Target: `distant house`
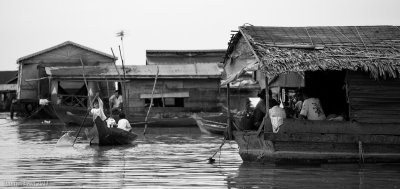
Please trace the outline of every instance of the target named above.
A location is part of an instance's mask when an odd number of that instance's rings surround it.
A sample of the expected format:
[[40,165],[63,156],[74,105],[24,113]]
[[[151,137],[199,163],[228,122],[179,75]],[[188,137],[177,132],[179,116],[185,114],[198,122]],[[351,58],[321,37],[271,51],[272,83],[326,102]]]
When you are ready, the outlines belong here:
[[[218,64],[218,67],[223,75],[223,61],[226,54],[226,49],[213,49],[208,50],[146,50],[146,65],[172,65],[193,64],[214,63]],[[245,105],[245,101],[241,101],[249,97],[256,97],[257,93],[260,88],[258,83],[255,82],[256,80],[252,78],[252,73],[245,76],[241,76],[241,81],[237,82],[230,86],[232,90],[231,99],[231,107],[236,110],[243,109]],[[221,85],[219,90],[219,94],[218,99],[219,106],[226,104],[226,85]]]
[[[90,48],[70,41],[65,42],[60,44],[43,50],[20,58],[16,61],[19,66],[18,73],[17,93],[17,97],[19,104],[31,106],[29,111],[32,111],[37,104],[40,98],[49,98],[52,93],[58,91],[50,91],[52,85],[58,85],[58,83],[50,83],[48,76],[45,72],[45,67],[60,67],[79,66],[82,70],[82,65],[89,66],[113,65],[117,59],[111,55]],[[80,81],[66,82],[60,85],[66,90],[61,90],[68,94],[80,91],[81,94],[87,96],[88,94],[82,77]],[[92,83],[88,83],[88,85],[92,85]]]
[[[170,121],[175,121],[169,124],[179,125],[196,124],[189,117],[193,112],[210,111],[218,111],[218,99],[221,74],[216,63],[205,63],[203,64],[159,65],[145,65],[125,66],[125,78],[122,85],[122,94],[124,101],[124,109],[130,121],[144,121],[150,105],[151,98],[154,99],[149,117],[154,121],[159,121],[160,124],[166,123]],[[103,85],[108,81],[119,81],[123,71],[119,66],[117,71],[115,66],[87,66],[85,70],[85,76],[89,82],[97,83],[93,86],[104,86],[92,88],[100,93],[100,97],[108,97],[112,92]],[[79,67],[71,67],[57,68],[47,67],[46,74],[50,75],[52,79],[52,83],[57,83],[78,81],[82,80],[82,69]],[[155,81],[156,83],[153,93],[153,88]],[[154,80],[157,76],[157,81]]]
[[18,72],[16,71],[0,71],[0,76],[1,74],[0,81],[0,111],[8,111],[10,107],[12,99],[16,97],[17,83],[17,79]]
[[116,58],[110,55],[70,41],[68,41],[50,48],[22,57],[18,59],[17,62],[19,66],[18,97],[20,99],[38,99],[42,95],[49,94],[49,83],[44,71],[45,66],[46,67],[80,66],[83,64],[87,66],[97,66],[110,64],[114,64]]

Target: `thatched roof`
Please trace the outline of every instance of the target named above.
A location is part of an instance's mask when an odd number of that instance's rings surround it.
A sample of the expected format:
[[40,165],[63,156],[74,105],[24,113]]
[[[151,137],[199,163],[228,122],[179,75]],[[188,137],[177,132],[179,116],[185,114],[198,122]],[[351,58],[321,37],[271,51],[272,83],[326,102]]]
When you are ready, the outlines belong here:
[[275,75],[292,71],[339,70],[345,69],[352,70],[361,70],[369,72],[375,78],[388,76],[396,78],[400,76],[400,27],[396,26],[349,26],[327,27],[270,27],[248,26],[241,26],[237,34],[230,41],[225,62],[232,52],[240,38],[243,37],[251,47],[253,54],[255,54],[261,70],[268,75]]

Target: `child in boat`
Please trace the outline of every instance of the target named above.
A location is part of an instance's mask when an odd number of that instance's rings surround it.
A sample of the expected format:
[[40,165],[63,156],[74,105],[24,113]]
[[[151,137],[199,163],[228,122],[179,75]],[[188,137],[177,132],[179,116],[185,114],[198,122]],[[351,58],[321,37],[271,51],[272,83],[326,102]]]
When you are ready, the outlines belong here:
[[132,128],[129,122],[125,117],[125,114],[124,113],[120,113],[119,115],[118,128],[122,129],[126,131],[130,132]]

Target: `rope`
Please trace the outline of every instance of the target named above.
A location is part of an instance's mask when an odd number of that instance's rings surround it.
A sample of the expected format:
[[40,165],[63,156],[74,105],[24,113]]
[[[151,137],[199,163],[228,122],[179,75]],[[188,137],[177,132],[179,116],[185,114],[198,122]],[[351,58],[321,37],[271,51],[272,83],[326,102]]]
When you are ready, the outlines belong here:
[[310,35],[309,34],[309,33],[306,26],[305,28],[306,32],[308,37],[309,37],[311,44],[314,45],[314,44]]
[[368,49],[360,34],[356,26],[355,27],[355,28],[357,32],[358,36],[362,42],[366,50],[368,50]]

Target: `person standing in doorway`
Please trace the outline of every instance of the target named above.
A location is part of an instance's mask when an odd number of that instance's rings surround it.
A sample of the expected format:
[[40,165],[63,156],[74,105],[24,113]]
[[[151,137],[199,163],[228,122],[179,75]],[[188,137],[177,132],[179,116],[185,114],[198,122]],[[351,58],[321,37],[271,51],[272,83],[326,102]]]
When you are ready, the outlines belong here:
[[311,96],[308,91],[304,91],[303,93],[303,97],[304,101],[302,105],[302,109],[301,109],[299,117],[303,119],[314,120],[325,120],[326,118],[319,99]]

